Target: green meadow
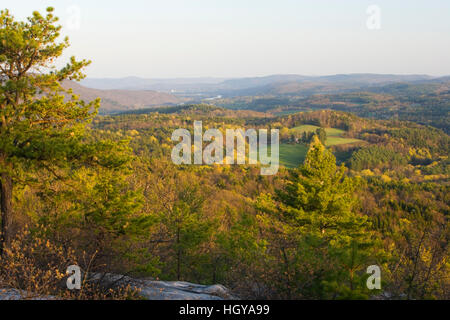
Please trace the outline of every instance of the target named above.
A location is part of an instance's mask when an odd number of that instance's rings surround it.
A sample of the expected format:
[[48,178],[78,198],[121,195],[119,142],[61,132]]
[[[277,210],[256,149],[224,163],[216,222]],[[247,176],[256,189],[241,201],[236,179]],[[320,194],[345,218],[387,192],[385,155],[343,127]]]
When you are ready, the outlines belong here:
[[[325,128],[326,134],[327,132],[327,137],[326,146],[332,146],[344,144],[349,144],[359,142],[363,141],[362,140],[350,138],[347,138],[343,137],[345,133],[345,131],[340,129],[334,128]],[[318,129],[320,128],[320,127],[313,125],[303,125],[291,129],[292,131],[297,132],[303,133],[304,132],[314,132]]]
[[[308,146],[301,144],[293,144],[281,143],[279,152],[280,156],[280,165],[290,168],[298,167],[305,160],[308,149]],[[337,145],[348,144],[359,142],[363,140],[343,137],[345,131],[340,129],[332,128],[325,128],[327,135],[327,139],[326,146],[329,147]],[[299,132],[312,132],[316,131],[320,127],[312,125],[303,125],[290,129]],[[270,146],[269,151],[270,153]]]
[[307,145],[299,144],[280,144],[280,165],[290,168],[293,168],[299,166],[305,160],[308,149]]

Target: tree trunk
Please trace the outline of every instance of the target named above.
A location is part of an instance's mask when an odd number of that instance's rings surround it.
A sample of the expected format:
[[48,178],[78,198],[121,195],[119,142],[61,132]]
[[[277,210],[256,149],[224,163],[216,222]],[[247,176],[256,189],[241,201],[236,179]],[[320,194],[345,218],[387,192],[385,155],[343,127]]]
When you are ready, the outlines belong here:
[[2,173],[0,181],[1,197],[0,201],[1,215],[1,224],[0,247],[0,256],[2,256],[5,248],[9,246],[11,242],[12,238],[12,232],[11,228],[12,222],[12,180],[11,176],[7,173]]

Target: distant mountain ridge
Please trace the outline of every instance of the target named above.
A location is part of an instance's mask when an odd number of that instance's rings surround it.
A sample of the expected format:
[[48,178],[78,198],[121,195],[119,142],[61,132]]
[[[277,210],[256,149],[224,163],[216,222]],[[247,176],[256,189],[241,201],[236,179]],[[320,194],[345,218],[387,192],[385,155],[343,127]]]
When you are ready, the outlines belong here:
[[308,96],[316,94],[327,94],[347,92],[358,90],[366,90],[367,88],[383,86],[396,83],[414,83],[432,81],[436,79],[430,76],[424,75],[389,75],[367,74],[354,74],[344,75],[339,75],[297,78],[295,81],[283,81],[283,78],[278,78],[278,80],[261,86],[255,86],[247,88],[242,88],[238,90],[230,90],[222,94],[232,97],[241,96],[248,96],[271,95],[275,96],[292,95]]
[[163,79],[150,79],[135,77],[127,77],[123,78],[89,78],[85,79],[80,83],[84,86],[95,89],[108,90],[151,90],[168,92],[177,91],[191,91],[202,90],[199,88],[214,86],[228,80],[225,78],[185,78]]
[[249,89],[254,91],[258,88],[264,89],[271,86],[275,86],[284,84],[319,83],[346,85],[372,85],[385,84],[395,82],[406,82],[432,80],[436,78],[426,75],[404,75],[382,74],[342,74],[322,76],[310,76],[291,74],[281,74],[258,77],[234,78],[185,78],[163,79],[148,79],[136,77],[104,79],[98,78],[90,78],[83,80],[81,84],[89,88],[108,90],[114,89],[131,90],[153,90],[174,93],[191,93],[195,92],[212,93],[231,93],[231,91],[239,91]]
[[[357,91],[387,93],[404,96],[413,93],[442,92],[448,90],[449,76],[443,77],[434,77],[426,75],[361,74],[341,74],[325,76],[307,76],[291,74],[260,77],[238,78],[233,79],[215,78],[147,79],[132,77],[113,79],[85,79],[80,83],[70,83],[76,93],[80,94],[83,99],[90,100],[100,96],[102,100],[101,113],[111,113],[188,103],[200,103],[225,98],[258,96],[287,97],[307,97],[315,95],[351,93]],[[86,86],[93,86],[97,88],[91,88]]]

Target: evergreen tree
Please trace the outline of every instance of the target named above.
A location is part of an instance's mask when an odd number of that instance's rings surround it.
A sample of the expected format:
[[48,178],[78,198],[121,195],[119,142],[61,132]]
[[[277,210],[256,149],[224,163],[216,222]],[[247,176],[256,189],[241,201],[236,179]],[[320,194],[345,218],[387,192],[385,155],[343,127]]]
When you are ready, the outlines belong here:
[[36,179],[36,173],[42,171],[61,179],[66,172],[73,172],[85,166],[118,169],[130,162],[129,148],[122,143],[115,143],[105,140],[89,141],[85,128],[96,114],[99,106],[99,98],[87,104],[69,90],[63,89],[62,82],[70,80],[80,80],[84,77],[82,70],[90,61],[76,61],[73,56],[67,65],[59,71],[55,66],[55,62],[69,45],[68,38],[58,43],[61,27],[57,25],[58,18],[52,14],[54,8],[48,8],[46,17],[35,11],[26,21],[16,21],[8,10],[0,11],[0,147],[1,225],[0,254],[13,238],[13,188],[19,181],[23,184]]
[[277,244],[282,263],[281,272],[285,274],[288,288],[287,297],[291,298],[303,296],[321,298],[363,297],[364,285],[362,273],[374,257],[374,243],[367,218],[355,213],[356,200],[354,196],[355,180],[345,176],[345,168],[336,166],[335,157],[315,137],[303,165],[298,170],[293,170],[283,189],[278,191],[274,199],[267,195],[260,197],[257,207],[264,213],[260,218],[272,235],[272,242]]

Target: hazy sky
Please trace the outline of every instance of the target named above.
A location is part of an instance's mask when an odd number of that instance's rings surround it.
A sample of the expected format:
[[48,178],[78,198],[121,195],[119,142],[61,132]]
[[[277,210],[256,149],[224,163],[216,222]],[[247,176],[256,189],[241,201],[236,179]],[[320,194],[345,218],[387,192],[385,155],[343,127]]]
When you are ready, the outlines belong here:
[[[223,77],[261,76],[271,74],[294,74],[317,75],[343,73],[380,73],[450,75],[450,0],[442,0],[257,0],[131,0],[127,1],[107,0],[1,0],[0,7],[9,9],[18,18],[24,18],[35,10],[42,10],[48,6],[53,6],[71,40],[70,55],[93,60],[93,64],[86,70],[89,77],[113,77],[136,76],[155,78],[212,76]],[[372,30],[367,27],[367,8],[371,5],[377,5],[381,10],[380,29]]]

